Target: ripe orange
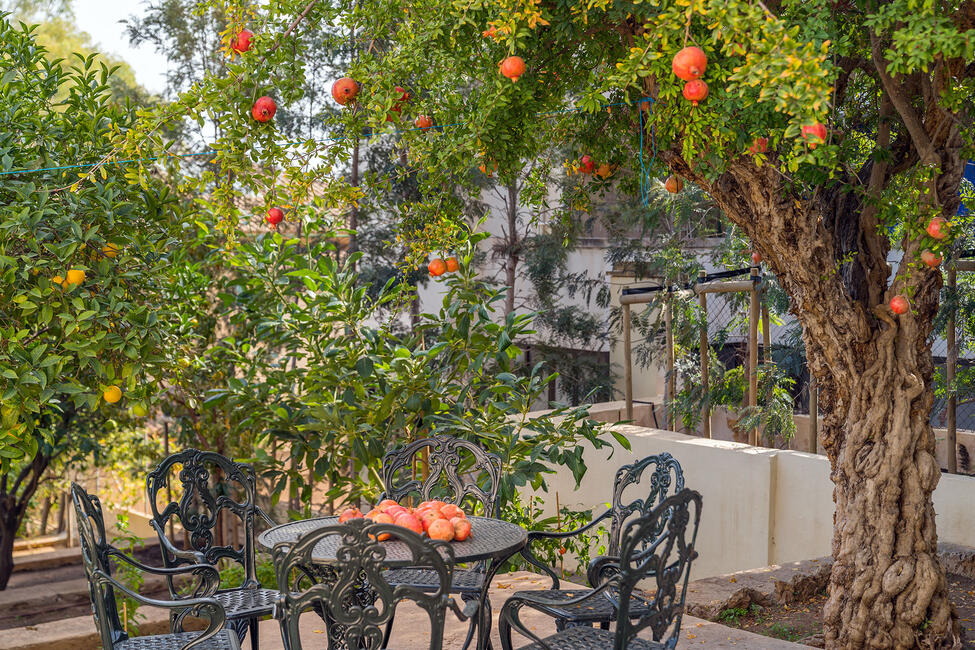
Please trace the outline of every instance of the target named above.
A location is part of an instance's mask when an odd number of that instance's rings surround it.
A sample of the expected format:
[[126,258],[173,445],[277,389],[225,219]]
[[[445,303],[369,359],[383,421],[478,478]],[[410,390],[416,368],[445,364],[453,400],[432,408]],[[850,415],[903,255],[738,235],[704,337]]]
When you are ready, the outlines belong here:
[[76,269],[72,269],[67,272],[66,280],[69,285],[80,284],[84,282],[86,275],[84,270]]
[[118,254],[120,249],[116,244],[112,243],[108,243],[102,247],[101,251],[103,255],[108,258],[115,258]]
[[106,388],[103,393],[103,397],[105,401],[112,404],[116,403],[120,400],[122,396],[122,392],[120,388],[115,385],[111,385]]

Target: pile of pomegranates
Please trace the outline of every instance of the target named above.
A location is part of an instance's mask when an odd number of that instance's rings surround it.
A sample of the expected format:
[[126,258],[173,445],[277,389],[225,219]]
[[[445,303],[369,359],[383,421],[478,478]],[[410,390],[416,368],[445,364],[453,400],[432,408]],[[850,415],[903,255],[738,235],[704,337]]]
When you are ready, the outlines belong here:
[[[393,524],[410,530],[418,534],[425,534],[435,540],[448,541],[464,541],[472,535],[472,529],[466,514],[459,506],[435,500],[422,502],[415,508],[408,508],[388,499],[381,502],[367,514],[363,514],[358,508],[351,508],[342,512],[339,517],[339,523],[344,523],[352,519],[364,517],[376,523]],[[378,539],[383,542],[391,536],[387,534],[382,534]]]

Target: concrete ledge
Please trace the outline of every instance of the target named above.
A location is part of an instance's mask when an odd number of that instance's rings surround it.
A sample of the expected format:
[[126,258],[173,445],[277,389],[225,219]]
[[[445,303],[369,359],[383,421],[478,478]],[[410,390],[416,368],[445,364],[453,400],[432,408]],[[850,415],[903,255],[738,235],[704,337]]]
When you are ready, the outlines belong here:
[[[81,554],[80,547],[69,547],[37,552],[28,552],[14,556],[14,572],[33,571],[72,565],[81,565]],[[143,546],[137,551],[140,555],[148,549],[154,549],[158,547],[159,541],[157,537],[143,539]],[[159,551],[153,551],[153,555],[158,557]]]
[[975,549],[969,547],[956,544],[942,542],[938,544],[938,554],[940,559],[948,572],[958,574],[967,577],[971,579],[975,579]]

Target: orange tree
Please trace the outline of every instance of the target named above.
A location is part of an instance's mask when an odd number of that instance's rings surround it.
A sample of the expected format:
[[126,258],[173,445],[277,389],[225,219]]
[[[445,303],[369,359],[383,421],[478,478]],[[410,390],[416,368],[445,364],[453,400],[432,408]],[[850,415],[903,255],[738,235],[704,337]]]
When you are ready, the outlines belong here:
[[91,182],[75,186],[79,170],[68,166],[99,161],[109,147],[112,135],[125,129],[134,116],[111,98],[111,70],[95,64],[93,55],[59,63],[47,59],[45,50],[36,44],[32,28],[14,27],[0,15],[0,60],[5,61],[0,79],[0,255],[0,553],[0,590],[5,587],[11,571],[13,538],[48,467],[64,467],[95,452],[107,418],[113,418],[127,406],[142,410],[140,403],[151,392],[168,332],[164,319],[151,306],[161,303],[169,199],[147,182],[142,186],[130,184],[123,176],[123,166],[105,166]]
[[[455,190],[473,166],[496,171],[506,183],[554,144],[573,143],[572,159],[588,172],[584,155],[613,174],[590,174],[567,195],[572,208],[585,209],[587,197],[611,184],[632,195],[646,191],[649,174],[671,174],[698,184],[750,238],[792,299],[826,416],[821,439],[831,462],[836,509],[830,596],[823,612],[828,647],[944,647],[958,637],[938,556],[931,495],[940,475],[930,424],[932,362],[928,340],[938,303],[941,275],[932,265],[951,243],[950,221],[959,206],[959,187],[971,140],[970,119],[975,12],[969,2],[834,0],[789,1],[693,0],[563,2],[555,0],[449,1],[361,0],[355,3],[283,0],[255,7],[226,0],[210,0],[234,18],[225,35],[226,50],[246,17],[262,27],[252,50],[233,60],[223,77],[203,79],[163,113],[149,114],[119,148],[137,151],[158,137],[160,121],[227,117],[226,132],[217,142],[216,161],[236,176],[216,193],[214,207],[230,230],[240,215],[230,196],[244,191],[305,204],[311,194],[338,202],[356,199],[330,178],[350,156],[342,141],[287,143],[276,137],[273,120],[255,122],[250,109],[263,94],[284,106],[298,99],[303,66],[289,65],[299,53],[290,35],[342,25],[358,41],[360,56],[348,66],[359,93],[336,122],[337,134],[391,132],[425,113],[437,128],[400,134],[405,157],[419,170],[420,198],[401,207],[403,233],[419,253],[446,248],[462,233]],[[546,174],[540,170],[528,195],[543,205]],[[892,269],[887,254],[899,247],[904,259]]]

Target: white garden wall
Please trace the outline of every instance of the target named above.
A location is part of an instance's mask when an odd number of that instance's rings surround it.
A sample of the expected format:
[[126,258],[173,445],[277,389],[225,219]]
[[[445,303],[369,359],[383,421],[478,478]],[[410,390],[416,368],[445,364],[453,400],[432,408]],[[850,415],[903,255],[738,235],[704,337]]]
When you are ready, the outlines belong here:
[[[589,450],[585,455],[589,470],[578,490],[568,471],[549,478],[548,508],[553,515],[555,499],[550,497],[557,491],[562,504],[585,508],[596,507],[599,513],[609,500],[617,467],[643,457],[665,451],[671,453],[683,467],[687,486],[703,495],[703,514],[697,545],[700,555],[693,568],[694,579],[787,562],[830,555],[833,509],[828,460],[823,456],[798,451],[755,448],[735,442],[708,439],[638,426],[616,425],[615,429],[626,436],[633,448],[629,452],[614,442],[614,452]],[[934,497],[940,541],[975,547],[975,477],[943,475]]]

